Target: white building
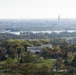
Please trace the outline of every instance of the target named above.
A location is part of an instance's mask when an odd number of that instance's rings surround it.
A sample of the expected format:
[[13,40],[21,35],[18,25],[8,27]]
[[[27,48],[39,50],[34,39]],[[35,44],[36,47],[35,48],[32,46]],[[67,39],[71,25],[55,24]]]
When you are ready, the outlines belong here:
[[39,51],[43,48],[47,48],[46,47],[52,48],[52,45],[50,44],[45,44],[41,46],[29,47],[27,47],[27,51],[29,51],[34,52],[32,53],[41,52]]

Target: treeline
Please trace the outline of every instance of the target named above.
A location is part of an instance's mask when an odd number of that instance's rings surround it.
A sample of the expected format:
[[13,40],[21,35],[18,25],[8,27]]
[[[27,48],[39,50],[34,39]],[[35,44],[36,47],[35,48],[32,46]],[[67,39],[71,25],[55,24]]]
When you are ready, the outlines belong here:
[[1,39],[0,44],[0,60],[2,60],[8,57],[10,57],[14,59],[15,58],[19,58],[19,59],[23,58],[24,59],[20,61],[24,61],[27,56],[31,56],[32,57],[31,55],[33,54],[29,53],[28,54],[27,47],[33,47],[38,46],[38,47],[43,45],[50,44],[53,46],[51,48],[49,47],[48,46],[41,49],[40,52],[36,52],[36,56],[37,55],[44,58],[44,59],[48,58],[52,58],[55,59],[59,57],[59,56],[63,58],[64,60],[66,58],[67,54],[67,52],[69,57],[71,53],[72,56],[73,54],[76,50],[76,44],[71,45],[71,44],[68,43],[63,39],[47,40],[30,40],[32,41],[26,40],[21,40],[15,39],[17,40],[10,39],[6,41],[3,40],[3,42]]
[[[9,69],[7,70],[7,74],[9,70],[11,73],[11,75],[52,75],[51,70],[52,72],[51,68],[50,68],[46,65],[44,65],[40,67],[39,67],[34,64],[7,64],[3,65],[0,65],[2,67],[1,70],[3,67],[3,70]],[[5,71],[5,73],[6,73],[6,72]]]
[[0,52],[1,56],[0,54],[0,59],[2,59],[6,57],[17,58],[19,55],[20,59],[22,55],[26,52],[27,52],[27,47],[40,46],[45,45],[43,44],[47,45],[45,44],[51,44],[55,47],[51,48],[47,47],[48,48],[44,48],[41,50],[39,55],[45,58],[49,57],[50,58],[55,58],[58,50],[60,54],[61,53],[62,55],[62,51],[65,51],[63,50],[74,52],[75,50],[72,45],[71,47],[69,46],[67,45],[70,45],[66,42],[67,41],[63,39],[59,39],[51,40],[53,39],[49,40],[29,40],[31,41],[27,40],[19,40],[17,39],[13,40],[15,39],[3,40],[1,38],[0,43]]
[[28,38],[33,39],[44,39],[57,38],[70,37],[76,37],[76,32],[69,32],[65,31],[67,32],[61,32],[59,33],[53,32],[49,34],[50,33],[36,33],[36,34],[29,32],[25,33],[27,32],[21,33],[21,35],[26,35]]
[[64,32],[58,33],[52,32],[51,34],[47,33],[36,33],[36,34],[29,32],[26,33],[26,32],[23,33],[19,34],[21,35],[16,35],[8,33],[0,33],[0,38],[5,39],[6,40],[11,38],[12,39],[50,39],[54,38],[52,39],[59,38],[65,38],[65,39],[69,37],[73,37],[71,38],[76,37],[76,32]]

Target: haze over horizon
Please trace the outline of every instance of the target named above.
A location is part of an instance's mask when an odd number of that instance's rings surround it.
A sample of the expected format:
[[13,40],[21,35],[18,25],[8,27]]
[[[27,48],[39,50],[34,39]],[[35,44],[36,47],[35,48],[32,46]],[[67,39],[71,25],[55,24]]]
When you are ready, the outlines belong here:
[[58,18],[58,14],[59,16],[60,14],[61,18],[76,18],[76,0],[0,0],[0,19],[33,19],[38,18],[36,19],[43,18]]

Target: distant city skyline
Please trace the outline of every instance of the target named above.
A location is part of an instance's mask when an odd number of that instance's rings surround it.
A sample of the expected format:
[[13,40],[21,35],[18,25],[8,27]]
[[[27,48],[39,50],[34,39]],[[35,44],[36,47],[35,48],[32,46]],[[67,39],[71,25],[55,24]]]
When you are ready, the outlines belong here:
[[43,18],[58,18],[58,14],[59,16],[60,14],[61,18],[76,18],[76,0],[0,0],[0,19],[28,19]]

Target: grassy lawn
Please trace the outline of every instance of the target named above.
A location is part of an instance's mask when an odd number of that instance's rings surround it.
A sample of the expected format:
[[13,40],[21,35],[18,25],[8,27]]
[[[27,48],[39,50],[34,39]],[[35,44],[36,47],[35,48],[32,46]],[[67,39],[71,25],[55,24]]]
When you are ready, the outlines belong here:
[[37,66],[47,65],[47,66],[51,67],[55,62],[55,60],[53,59],[48,59],[44,60],[40,60],[37,62]]
[[[47,65],[51,67],[55,62],[57,60],[53,59],[44,59],[40,60],[37,60],[39,61],[35,64],[38,66]],[[0,61],[0,64],[5,64],[7,62],[5,61]],[[15,64],[17,61],[17,59],[14,59]]]
[[5,61],[0,61],[0,64],[5,64],[7,62]]

